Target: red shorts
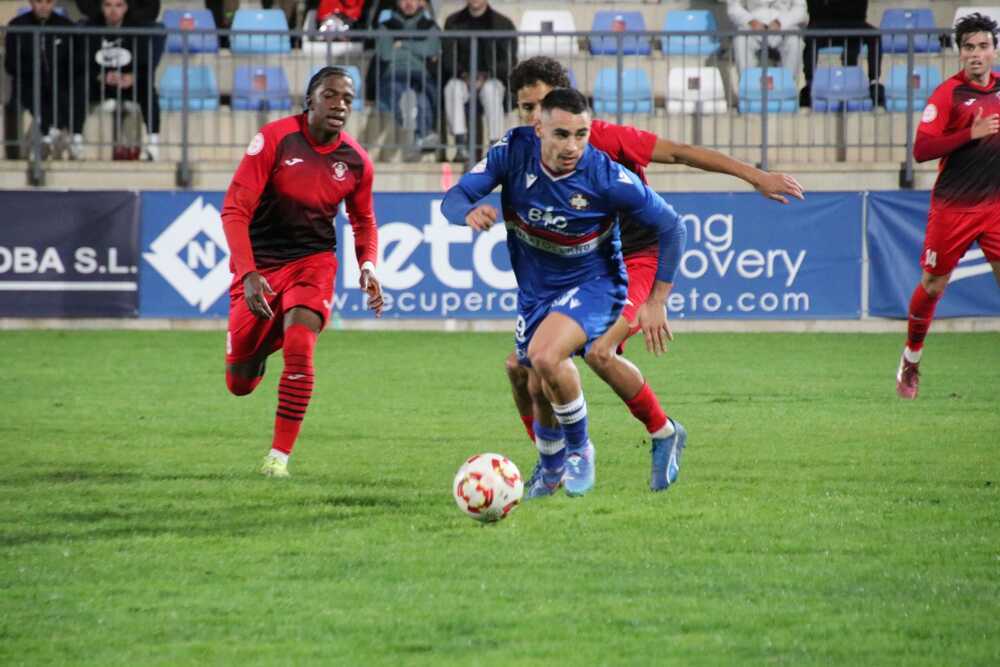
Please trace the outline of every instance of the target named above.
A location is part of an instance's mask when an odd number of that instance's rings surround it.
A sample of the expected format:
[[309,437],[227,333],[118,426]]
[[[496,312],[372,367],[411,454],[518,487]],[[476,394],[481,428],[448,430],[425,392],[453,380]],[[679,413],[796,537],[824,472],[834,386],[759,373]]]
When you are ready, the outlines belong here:
[[932,275],[947,275],[956,267],[960,259],[974,242],[978,243],[988,261],[993,262],[1000,261],[1000,207],[989,210],[956,211],[936,209],[932,206],[929,215],[921,260],[921,267]]
[[[636,324],[638,311],[648,298],[655,280],[658,266],[658,254],[642,254],[627,255],[624,259],[628,276],[628,287],[627,300],[621,315],[632,325]],[[629,336],[633,335],[639,331],[639,326],[631,326]]]
[[337,265],[336,256],[329,251],[303,257],[286,264],[259,270],[276,294],[268,302],[275,315],[270,321],[257,317],[249,309],[245,301],[242,281],[232,283],[230,290],[230,307],[226,351],[226,362],[230,364],[257,358],[263,350],[265,356],[281,348],[283,341],[283,315],[292,308],[298,306],[305,307],[317,313],[325,325],[331,309]]

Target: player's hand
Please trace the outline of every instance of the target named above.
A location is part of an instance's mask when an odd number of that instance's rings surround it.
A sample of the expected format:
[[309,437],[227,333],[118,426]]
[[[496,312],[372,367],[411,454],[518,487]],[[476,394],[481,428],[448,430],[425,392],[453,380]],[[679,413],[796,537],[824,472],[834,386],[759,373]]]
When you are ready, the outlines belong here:
[[971,129],[971,139],[978,139],[995,134],[1000,133],[1000,114],[994,113],[985,117],[983,115],[983,107],[978,107]]
[[256,316],[263,319],[271,319],[275,316],[266,297],[275,295],[276,293],[270,286],[264,277],[257,272],[250,272],[243,278],[243,283],[245,298],[247,304],[251,312]]
[[763,172],[763,176],[754,185],[756,190],[766,197],[784,204],[788,203],[787,196],[794,197],[800,200],[804,200],[804,190],[800,183],[792,176],[780,173]]
[[489,205],[481,205],[469,212],[466,217],[466,222],[468,226],[478,231],[488,231],[497,221],[498,214],[495,208]]
[[658,356],[666,351],[666,345],[668,341],[672,341],[673,337],[667,319],[665,302],[650,298],[639,309],[637,319],[644,336],[647,350]]
[[367,293],[367,306],[369,310],[374,310],[376,318],[381,318],[384,304],[384,299],[381,286],[373,271],[367,268],[361,270],[360,283],[361,289]]

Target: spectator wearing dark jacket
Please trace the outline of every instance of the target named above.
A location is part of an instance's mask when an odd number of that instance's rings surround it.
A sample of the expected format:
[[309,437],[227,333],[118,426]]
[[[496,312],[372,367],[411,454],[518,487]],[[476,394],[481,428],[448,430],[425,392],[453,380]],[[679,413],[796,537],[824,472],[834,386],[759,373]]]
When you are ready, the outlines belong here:
[[[152,25],[158,21],[161,8],[161,0],[131,0],[128,11],[129,19],[136,25]],[[102,0],[76,0],[77,7],[88,23],[93,23],[101,20],[103,15],[102,10]]]
[[[72,127],[73,140],[68,149],[71,159],[80,159],[82,151],[82,132],[86,114],[82,99],[82,76],[85,69],[85,62],[78,52],[74,52],[75,26],[69,19],[53,12],[55,0],[30,0],[31,11],[11,19],[9,26],[62,27],[65,31],[42,33],[40,41],[40,49],[36,54],[32,33],[7,31],[5,42],[5,69],[13,79],[13,93],[7,107],[15,127],[8,127],[7,136],[12,139],[19,134],[15,129],[20,123],[21,110],[26,109],[32,114],[43,138],[43,152],[47,155],[60,150],[63,138],[62,131],[69,131]],[[40,71],[40,106],[36,108],[35,99],[34,70],[37,66]]]
[[[379,37],[376,41],[376,57],[378,61],[379,81],[378,102],[382,112],[395,111],[396,123],[405,128],[413,127],[418,150],[433,150],[438,142],[435,113],[437,95],[436,64],[440,51],[439,29],[435,22],[425,11],[424,0],[398,0],[396,9],[379,23],[379,29],[386,31],[418,31],[427,33],[427,37],[395,36]],[[404,103],[404,95],[411,91],[416,98],[413,104]]]
[[162,51],[162,40],[152,35],[127,34],[129,28],[149,28],[150,24],[133,19],[127,0],[101,0],[102,16],[87,27],[102,27],[115,29],[112,34],[90,35],[88,39],[88,83],[91,103],[116,102],[119,106],[124,102],[132,102],[140,107],[148,132],[148,141],[143,155],[144,159],[153,160],[158,158],[160,115],[158,92],[155,87],[155,70]]
[[[843,48],[842,60],[845,65],[856,66],[863,43],[867,48],[867,66],[873,102],[884,107],[884,88],[879,82],[882,58],[880,40],[878,36],[873,36],[847,38],[841,37],[806,37],[803,55],[803,70],[806,83],[800,94],[800,101],[803,106],[809,106],[811,102],[811,85],[819,48],[834,46]],[[867,22],[868,0],[807,0],[809,19],[807,29],[856,29],[861,30],[875,28]]]
[[[499,139],[505,128],[504,120],[506,83],[510,71],[516,64],[516,41],[509,37],[478,40],[476,71],[474,76],[470,71],[471,38],[449,38],[445,35],[443,70],[446,82],[444,89],[444,104],[449,130],[454,136],[458,149],[455,159],[463,162],[467,160],[465,149],[467,138],[467,107],[470,96],[470,86],[474,86],[479,96],[480,112],[484,117],[486,133],[491,143]],[[466,7],[450,15],[445,22],[445,31],[515,31],[515,26],[509,18],[493,9],[486,0],[466,0]]]

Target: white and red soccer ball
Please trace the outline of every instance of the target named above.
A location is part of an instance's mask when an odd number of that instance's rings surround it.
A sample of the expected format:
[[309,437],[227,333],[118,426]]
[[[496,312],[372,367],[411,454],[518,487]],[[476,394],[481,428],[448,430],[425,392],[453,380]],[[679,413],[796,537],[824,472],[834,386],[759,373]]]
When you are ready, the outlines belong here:
[[456,475],[452,486],[453,496],[460,509],[470,517],[482,522],[495,522],[504,518],[520,503],[524,489],[524,482],[516,465],[506,457],[495,453],[484,453],[470,457],[461,467]]

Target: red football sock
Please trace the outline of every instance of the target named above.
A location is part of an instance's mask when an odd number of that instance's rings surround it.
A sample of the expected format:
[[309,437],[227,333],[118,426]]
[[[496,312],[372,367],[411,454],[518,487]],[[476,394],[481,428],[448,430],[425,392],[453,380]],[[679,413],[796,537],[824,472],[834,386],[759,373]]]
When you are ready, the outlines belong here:
[[520,415],[521,420],[533,444],[535,441],[535,435],[533,427],[533,415]]
[[933,297],[928,294],[922,284],[918,284],[913,293],[909,307],[907,346],[911,350],[915,352],[922,349],[926,335],[931,325],[936,306],[942,296]]
[[654,433],[665,426],[668,418],[662,408],[656,395],[647,383],[644,383],[641,389],[632,399],[625,401],[626,405],[634,416],[644,424],[649,433]]
[[288,454],[292,451],[311,397],[314,381],[313,352],[318,335],[305,325],[293,324],[285,330],[283,347],[284,367],[278,389],[278,399],[272,448]]

